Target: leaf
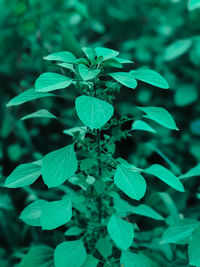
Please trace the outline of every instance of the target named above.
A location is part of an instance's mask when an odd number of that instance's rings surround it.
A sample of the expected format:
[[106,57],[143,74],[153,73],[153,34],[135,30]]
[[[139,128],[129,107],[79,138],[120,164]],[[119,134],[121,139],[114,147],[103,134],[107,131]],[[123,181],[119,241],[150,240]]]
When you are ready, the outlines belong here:
[[75,105],[78,116],[84,125],[92,129],[98,129],[105,125],[108,120],[112,117],[114,110],[113,106],[107,102],[101,100],[97,98],[88,96],[81,96],[76,99]]
[[183,192],[185,191],[183,186],[179,179],[170,171],[161,165],[157,164],[156,164],[151,165],[151,166],[144,170],[145,173],[150,174],[155,176],[170,186],[178,191]]
[[200,222],[196,221],[198,220],[190,219],[183,219],[181,220],[176,222],[171,225],[164,233],[161,239],[161,243],[163,244],[166,243],[183,244],[187,244],[192,233],[192,232],[200,226]]
[[194,9],[200,8],[200,0],[188,0],[188,9],[191,11],[196,10]]
[[37,163],[34,162],[30,163],[22,164],[15,168],[13,172],[7,178],[4,186],[10,188],[15,188],[22,187],[30,185],[36,181],[41,174],[41,166],[36,164]]
[[116,57],[115,60],[122,64],[130,64],[135,63],[133,61],[126,59],[118,57]]
[[66,51],[63,51],[59,52],[53,53],[43,58],[46,60],[55,61],[59,61],[69,63],[75,63],[76,59],[76,57],[71,53]]
[[147,217],[157,220],[164,220],[164,218],[157,212],[147,205],[143,204],[140,205],[136,207],[133,207],[132,212],[134,214],[136,214]]
[[97,57],[102,57],[103,59],[102,61],[110,59],[115,57],[119,55],[119,52],[112,49],[102,47],[99,47],[95,48],[95,49]]
[[62,198],[64,199],[58,201],[46,202],[42,210],[41,216],[40,220],[41,224],[43,230],[51,230],[61,226],[69,221],[71,221],[70,220],[72,216],[72,207],[71,200],[68,198]]
[[47,93],[39,92],[38,92],[34,89],[28,89],[17,96],[13,98],[8,102],[6,106],[8,107],[12,106],[16,106],[33,100],[45,97],[53,96],[55,95]]
[[145,180],[141,174],[129,167],[123,164],[121,164],[117,166],[114,177],[114,181],[117,187],[121,190],[127,195],[131,198],[135,199],[136,200],[140,200],[144,195],[146,191],[146,184]]
[[70,228],[64,233],[64,235],[69,236],[75,236],[80,235],[83,231],[84,230],[78,227],[75,226]]
[[152,70],[146,69],[139,69],[137,70],[131,71],[131,74],[136,78],[134,79],[139,80],[150,84],[154,86],[159,87],[163,89],[168,89],[169,87],[169,86],[166,80],[158,73]]
[[48,111],[44,109],[40,109],[42,110],[39,110],[23,117],[20,119],[23,120],[35,118],[46,118],[53,119],[57,119],[57,117],[53,115],[53,114]]
[[46,202],[45,200],[36,200],[30,204],[22,211],[20,215],[20,219],[27,224],[33,226],[41,226],[40,219],[43,207],[45,206]]
[[194,167],[189,171],[179,177],[181,179],[185,179],[190,178],[196,176],[200,176],[200,164],[198,164],[198,165]]
[[28,252],[23,258],[19,265],[19,267],[37,267],[35,266],[42,267],[54,267],[53,256],[53,252],[54,252],[52,248],[45,246],[41,245],[43,246],[37,246],[30,248],[30,250]]
[[178,130],[178,129],[170,113],[165,109],[161,107],[137,107],[141,110],[147,114],[143,117],[150,119],[167,128],[174,130]]
[[86,66],[87,65],[80,64],[78,67],[79,72],[82,79],[85,81],[93,79],[100,73],[100,70],[98,69],[92,69]]
[[99,260],[95,258],[95,257],[91,255],[87,255],[87,258],[83,265],[80,267],[97,267],[97,266],[99,262]]
[[98,239],[98,240],[95,247],[102,256],[106,259],[112,254],[112,245],[110,241],[109,242],[108,238],[102,238]]
[[195,230],[194,231],[191,236],[191,239],[189,243],[188,250],[189,263],[194,266],[200,266],[200,235],[200,228],[199,228]]
[[174,42],[167,47],[164,54],[164,59],[165,61],[169,61],[174,60],[174,59],[179,57],[188,51],[191,45],[192,45],[192,41],[189,39],[183,39]]
[[150,132],[155,133],[157,132],[150,126],[145,122],[141,120],[137,120],[135,121],[134,121],[132,125],[131,130],[141,130]]
[[175,103],[177,106],[181,106],[180,107],[189,105],[197,101],[198,97],[198,93],[197,89],[195,85],[188,84],[180,86],[176,89],[174,97]]
[[127,250],[131,245],[133,241],[134,235],[134,229],[132,224],[114,215],[113,214],[108,223],[107,228],[109,234],[112,239],[119,248],[123,250]]
[[75,267],[80,267],[85,261],[87,256],[85,248],[81,240],[77,240],[75,241],[67,241],[60,244],[56,247],[54,254],[54,259],[55,267],[68,267],[66,266]]
[[135,89],[137,85],[137,83],[135,79],[131,73],[127,72],[117,72],[113,73],[108,74],[115,80],[121,84],[129,88]]
[[73,65],[74,64],[68,63],[58,63],[57,65],[63,68],[71,70],[73,72],[75,72]]
[[76,156],[74,151],[74,147],[73,145],[69,145],[67,146],[49,153],[48,154],[44,156],[42,163],[42,175],[44,182],[49,188],[58,186],[62,184],[69,178],[74,175],[77,169],[78,165]]
[[72,83],[72,79],[68,77],[66,77],[60,74],[50,72],[46,72],[46,73],[41,74],[35,83],[35,87],[36,91],[41,92],[47,92],[55,90],[62,89],[67,87]]
[[95,61],[96,53],[94,49],[87,47],[86,47],[82,48],[82,49],[86,56],[89,60],[91,63],[95,63]]
[[124,265],[124,267],[152,267],[151,261],[144,255],[142,254],[138,254],[130,252],[123,251],[121,255],[120,262],[120,263]]

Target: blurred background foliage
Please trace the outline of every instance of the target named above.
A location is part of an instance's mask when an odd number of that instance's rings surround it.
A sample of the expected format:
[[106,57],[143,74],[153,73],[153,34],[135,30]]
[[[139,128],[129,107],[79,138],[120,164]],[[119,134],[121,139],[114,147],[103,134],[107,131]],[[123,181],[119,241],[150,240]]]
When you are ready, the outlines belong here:
[[[42,58],[50,53],[64,50],[72,52],[77,56],[81,56],[81,47],[90,46],[90,47],[103,46],[118,50],[121,56],[135,61],[131,68],[147,66],[161,73],[169,83],[171,90],[161,90],[142,83],[134,94],[124,88],[117,98],[116,114],[126,114],[137,117],[135,106],[139,105],[154,106],[163,106],[171,112],[180,130],[179,132],[173,132],[160,127],[157,135],[138,132],[127,140],[117,144],[116,154],[122,156],[138,167],[145,167],[149,164],[165,162],[177,176],[182,174],[197,164],[200,160],[200,107],[199,103],[200,67],[200,8],[189,12],[187,0],[81,0],[51,0],[47,1],[35,0],[0,0],[0,57],[1,63],[0,78],[0,174],[2,183],[7,175],[19,164],[39,159],[46,153],[51,151],[68,143],[69,137],[63,133],[65,129],[80,125],[74,110],[72,101],[77,93],[73,89],[62,92],[64,99],[58,98],[46,98],[17,107],[7,108],[6,103],[13,97],[25,90],[33,87],[35,79],[44,71],[59,70],[47,63]],[[30,246],[30,240],[35,241],[39,240],[39,232],[26,226],[19,221],[18,216],[25,204],[36,197],[36,193],[47,198],[49,194],[42,184],[32,186],[34,190],[30,188],[11,190],[0,189],[0,239],[1,245],[0,252],[1,266],[14,266],[13,262],[23,254],[22,247]],[[198,182],[195,178],[186,182],[186,194],[173,193],[168,190],[179,211],[187,217],[198,218],[199,206]],[[61,119],[62,124],[55,120],[42,120],[20,121],[21,117],[37,109],[47,108]],[[148,201],[157,205],[158,199],[150,195]],[[42,238],[46,240],[56,238],[46,232]],[[158,184],[160,192],[167,189]],[[124,129],[118,130],[123,131],[130,128],[128,122]],[[120,135],[120,131],[113,134]]]

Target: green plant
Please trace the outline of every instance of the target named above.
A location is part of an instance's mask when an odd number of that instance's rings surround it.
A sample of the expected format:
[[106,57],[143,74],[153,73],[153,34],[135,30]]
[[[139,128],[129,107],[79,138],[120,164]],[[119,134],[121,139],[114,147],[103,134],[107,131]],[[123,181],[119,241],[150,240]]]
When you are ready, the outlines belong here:
[[[110,68],[123,68],[123,64],[131,64],[131,61],[118,57],[119,53],[111,49],[99,47],[94,49],[85,47],[83,51],[86,57],[77,59],[71,52],[58,52],[45,57],[46,60],[57,62],[62,69],[62,74],[50,72],[44,73],[36,80],[34,89],[30,89],[12,99],[6,106],[14,106],[43,97],[51,97],[56,95],[49,92],[70,87],[75,88],[79,95],[75,101],[75,109],[78,116],[83,125],[63,131],[66,134],[72,136],[73,143],[49,153],[40,160],[20,165],[10,174],[5,183],[5,187],[14,188],[29,186],[35,182],[41,175],[44,182],[51,191],[55,191],[56,199],[44,200],[38,197],[21,212],[20,219],[30,226],[40,227],[44,230],[53,230],[66,224],[67,230],[58,239],[64,241],[57,244],[55,251],[45,244],[32,247],[22,260],[19,266],[54,266],[58,267],[69,266],[79,267],[108,266],[123,266],[128,267],[137,266],[163,266],[164,262],[144,249],[144,240],[132,214],[148,217],[157,221],[163,221],[165,217],[145,203],[135,207],[136,202],[141,200],[145,196],[147,184],[144,177],[154,176],[177,191],[184,192],[182,181],[161,164],[154,164],[146,168],[136,167],[120,157],[114,157],[117,143],[139,130],[151,133],[157,133],[151,124],[156,123],[171,130],[179,130],[169,112],[162,107],[136,107],[137,111],[135,117],[119,116],[116,108],[114,115],[115,98],[121,87],[126,87],[133,91],[137,86],[137,82],[141,81],[160,88],[164,90],[169,88],[168,84],[164,78],[156,72],[145,68],[130,71],[110,72]],[[195,220],[183,220],[176,214],[176,220],[169,223],[175,228],[178,220],[181,231],[177,238],[174,230],[166,230],[163,235],[164,227],[156,227],[156,235],[159,240],[163,233],[162,243],[184,243],[195,231],[199,232],[199,222]],[[22,118],[22,120],[37,118],[58,119],[55,115],[44,109],[41,109]],[[160,196],[169,208],[171,213],[173,202],[167,193],[160,193]],[[124,125],[131,122],[131,127],[124,127]],[[71,73],[66,76],[65,71]],[[189,177],[195,175],[190,173]]]

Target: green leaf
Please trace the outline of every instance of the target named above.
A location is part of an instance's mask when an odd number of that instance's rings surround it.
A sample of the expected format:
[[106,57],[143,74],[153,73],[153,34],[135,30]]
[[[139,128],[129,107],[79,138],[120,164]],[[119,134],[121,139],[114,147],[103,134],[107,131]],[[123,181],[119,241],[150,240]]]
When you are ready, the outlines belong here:
[[150,119],[167,128],[174,130],[178,130],[177,126],[169,112],[165,109],[161,107],[137,107],[145,113],[147,114],[143,117]]
[[88,96],[81,96],[76,99],[75,105],[78,116],[84,125],[92,129],[96,129],[100,128],[105,125],[108,120],[112,117],[114,110],[113,106],[107,102],[101,100],[97,98]]
[[60,244],[56,247],[54,255],[54,259],[55,267],[68,267],[66,266],[75,267],[80,267],[85,261],[87,256],[85,248],[81,240],[77,240],[75,241],[67,241]]
[[64,235],[69,236],[75,236],[80,235],[83,231],[84,230],[78,227],[75,226],[70,228],[64,233]]
[[150,126],[145,122],[141,120],[137,120],[135,121],[134,121],[132,125],[131,130],[141,130],[150,132],[155,133],[157,132]]
[[185,179],[190,178],[196,176],[200,176],[200,164],[198,164],[198,165],[194,167],[189,171],[179,177],[181,179]]
[[73,64],[69,63],[58,63],[57,65],[63,68],[71,70],[73,72],[75,72]]
[[156,164],[151,165],[151,166],[144,170],[145,173],[150,174],[155,176],[170,186],[178,191],[183,192],[184,192],[184,188],[183,185],[179,179],[170,171],[161,165],[157,164]]
[[181,106],[180,107],[189,105],[198,100],[198,90],[195,85],[187,84],[186,85],[182,85],[180,86],[176,89],[174,97],[175,103],[177,106]]
[[117,72],[113,73],[108,74],[115,80],[121,84],[129,88],[135,89],[137,85],[137,83],[135,79],[131,73],[127,72]]
[[76,61],[76,57],[71,53],[66,51],[63,51],[59,52],[53,53],[43,58],[46,60],[55,61],[59,61],[69,63],[74,63]]
[[22,187],[30,185],[36,181],[41,174],[41,166],[36,163],[37,162],[34,162],[30,163],[22,164],[15,168],[13,172],[7,178],[4,186],[10,188],[15,188]]
[[60,74],[49,72],[48,72],[40,75],[38,79],[36,80],[35,85],[35,89],[40,92],[47,92],[55,90],[62,89],[67,87],[72,83],[72,79],[68,77],[66,77]]
[[134,235],[134,229],[132,224],[114,215],[113,214],[109,221],[107,227],[108,232],[111,238],[119,248],[123,250],[127,250],[131,245],[133,241]]
[[192,41],[189,39],[184,39],[176,41],[168,46],[165,51],[164,56],[164,60],[166,61],[170,61],[175,59],[179,57],[188,51],[191,45],[192,45]]
[[98,69],[92,69],[86,66],[87,65],[80,64],[78,68],[81,78],[85,81],[93,79],[100,73],[100,70]]
[[193,231],[196,229],[200,226],[200,222],[196,221],[198,220],[190,219],[183,219],[181,220],[176,222],[169,227],[164,233],[161,240],[162,244],[166,243],[183,244],[187,244]]
[[146,69],[138,69],[130,72],[132,73],[136,80],[144,81],[142,82],[148,83],[154,86],[159,87],[163,89],[168,89],[169,87],[169,86],[166,80],[158,73],[152,70]]
[[124,267],[152,267],[151,261],[144,255],[142,254],[138,254],[130,252],[123,251],[121,255],[120,262],[120,263],[124,265]]
[[115,60],[122,64],[128,64],[135,63],[133,61],[126,59],[118,57],[116,57]]
[[62,184],[69,178],[74,175],[77,169],[78,165],[76,156],[74,151],[74,147],[73,145],[69,145],[67,146],[49,153],[48,154],[44,156],[42,163],[42,175],[44,182],[49,188],[58,186]]
[[37,267],[35,266],[42,267],[54,267],[53,256],[53,252],[55,251],[51,248],[46,246],[37,246],[30,248],[30,249],[26,255],[23,258],[19,265],[19,267]]
[[188,9],[191,11],[196,10],[194,9],[200,8],[200,0],[188,0]]
[[53,114],[48,111],[44,109],[40,109],[42,110],[39,110],[23,117],[20,119],[23,120],[35,118],[46,118],[53,119],[57,119],[57,117],[53,115]]
[[100,47],[99,47],[95,48],[95,49],[97,57],[101,57],[103,58],[102,61],[110,59],[115,57],[119,55],[119,52],[108,48]]
[[97,267],[97,266],[99,262],[99,260],[95,258],[95,257],[91,255],[87,255],[87,258],[83,265],[80,267]]
[[39,92],[38,92],[34,89],[28,89],[17,96],[13,98],[8,102],[6,106],[8,107],[12,106],[16,106],[33,100],[45,97],[53,96],[55,95],[47,93]]
[[82,49],[86,56],[88,58],[90,62],[94,63],[95,61],[96,53],[94,49],[87,47],[86,47],[82,48]]
[[191,239],[189,243],[188,250],[189,263],[194,266],[200,266],[200,228],[197,228],[192,234]]
[[69,221],[71,221],[70,220],[72,216],[72,207],[71,200],[68,198],[62,198],[64,199],[58,201],[46,202],[42,210],[41,216],[40,220],[41,224],[43,230],[51,230],[61,226]]
[[20,215],[20,219],[27,224],[33,226],[41,226],[40,219],[43,207],[45,206],[46,202],[45,200],[36,200],[30,204],[22,211]]
[[112,245],[110,241],[109,242],[108,238],[100,238],[97,242],[95,247],[102,256],[106,259],[112,254]]
[[114,176],[114,181],[117,187],[121,190],[127,195],[131,198],[135,199],[136,200],[140,200],[144,195],[146,191],[146,184],[145,180],[141,174],[136,171],[132,168],[131,169],[131,165],[129,166],[123,164],[119,164],[121,165],[118,165]]
[[157,220],[164,220],[164,218],[157,212],[147,205],[143,204],[140,205],[136,207],[133,207],[132,211],[134,211],[131,213],[135,214],[151,218]]

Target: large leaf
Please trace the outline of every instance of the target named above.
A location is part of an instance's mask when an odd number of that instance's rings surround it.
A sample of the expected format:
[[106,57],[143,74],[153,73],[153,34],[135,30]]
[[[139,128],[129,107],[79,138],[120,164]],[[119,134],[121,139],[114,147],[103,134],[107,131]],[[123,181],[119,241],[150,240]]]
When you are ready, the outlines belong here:
[[19,265],[19,267],[37,267],[35,266],[42,267],[54,267],[53,256],[53,252],[55,251],[51,248],[46,246],[37,246],[30,248],[30,249],[26,255],[23,258]]
[[147,217],[157,220],[164,220],[164,218],[157,212],[147,205],[143,204],[140,205],[132,208],[132,213],[135,214],[136,214]]
[[72,83],[72,79],[68,77],[66,77],[60,74],[49,72],[48,72],[40,75],[38,79],[37,79],[35,83],[35,87],[36,91],[41,92],[47,92],[55,90],[62,89],[67,87]]
[[62,198],[64,199],[58,201],[46,202],[42,210],[41,216],[40,220],[41,224],[43,230],[51,230],[61,226],[69,221],[71,221],[70,220],[72,216],[72,209],[71,200],[68,198]]
[[188,8],[190,11],[194,10],[198,8],[200,8],[200,0],[188,0]]
[[15,168],[13,172],[7,178],[4,186],[10,188],[15,188],[22,187],[30,185],[36,181],[41,174],[41,166],[35,162],[31,162],[33,163],[28,163],[22,164]]
[[86,66],[87,65],[80,64],[78,68],[81,78],[85,81],[93,79],[100,73],[100,70],[98,69],[92,69]]
[[53,151],[44,156],[42,163],[42,176],[45,183],[49,188],[58,186],[62,184],[69,178],[74,175],[77,169],[78,164],[77,163],[77,159],[74,150],[74,145],[70,145],[54,151]]
[[143,116],[145,117],[152,120],[165,127],[174,130],[178,130],[178,129],[172,117],[169,112],[165,109],[161,107],[137,107],[145,113],[147,114]]
[[23,117],[22,116],[21,120],[25,120],[35,118],[46,118],[53,119],[57,119],[57,117],[53,115],[53,114],[48,111],[44,109],[40,109],[42,110],[39,110]]
[[198,165],[194,167],[190,170],[184,174],[179,177],[181,179],[185,179],[190,178],[196,176],[200,176],[200,164],[198,164]]
[[169,87],[169,86],[166,80],[158,73],[152,70],[146,69],[139,69],[137,70],[131,71],[131,72],[137,81],[138,80],[151,84],[151,85],[159,87],[164,89],[168,89]]
[[170,186],[178,191],[183,192],[184,192],[184,188],[180,180],[170,171],[161,165],[157,164],[156,164],[151,165],[151,166],[144,170],[144,172],[155,176]]
[[189,243],[188,250],[189,263],[194,266],[200,266],[200,228],[197,228],[192,234],[191,239]]
[[114,177],[114,181],[117,187],[125,193],[125,194],[134,199],[139,200],[143,197],[146,191],[146,184],[145,180],[141,174],[140,174],[132,168],[131,169],[131,165],[129,166],[122,164],[121,164],[117,166]]
[[108,120],[112,117],[114,110],[113,106],[110,104],[97,98],[88,96],[81,96],[76,99],[75,107],[80,120],[81,120],[84,125],[92,129],[96,129],[100,128],[104,125],[105,125]]
[[189,39],[183,39],[174,42],[167,47],[164,54],[164,58],[166,61],[170,61],[175,59],[187,52],[192,44],[192,41]]
[[112,49],[102,47],[99,47],[95,48],[95,49],[97,57],[102,57],[102,61],[110,59],[115,57],[119,55],[119,52]]
[[59,52],[53,53],[43,58],[46,60],[55,61],[59,61],[69,63],[75,63],[76,59],[76,57],[71,53],[66,51],[63,51]]
[[129,88],[135,89],[137,85],[137,83],[134,77],[131,73],[127,72],[117,72],[113,73],[108,74],[115,80],[121,84]]
[[121,255],[120,262],[124,267],[152,267],[151,261],[144,255],[142,254],[138,254],[130,252],[123,251]]
[[145,122],[141,120],[137,120],[135,121],[134,121],[132,125],[131,130],[141,130],[150,132],[155,133],[157,132],[150,126]]
[[192,219],[183,219],[179,221],[178,221],[170,226],[164,233],[161,240],[162,243],[168,243],[183,244],[187,244],[192,233],[192,232],[200,226],[200,222],[196,220]]
[[77,240],[75,241],[67,241],[60,244],[56,247],[54,255],[54,259],[55,267],[68,267],[66,266],[75,267],[80,267],[85,261],[87,256],[85,248],[81,240]]
[[53,94],[42,92],[38,92],[34,89],[28,89],[17,96],[13,98],[7,103],[7,107],[14,106],[16,106],[27,102],[30,101],[41,98],[50,96],[54,96]]
[[134,233],[134,229],[132,224],[120,218],[113,214],[109,221],[107,226],[108,232],[110,236],[117,246],[118,247],[123,250],[127,250],[131,245],[133,241]]

